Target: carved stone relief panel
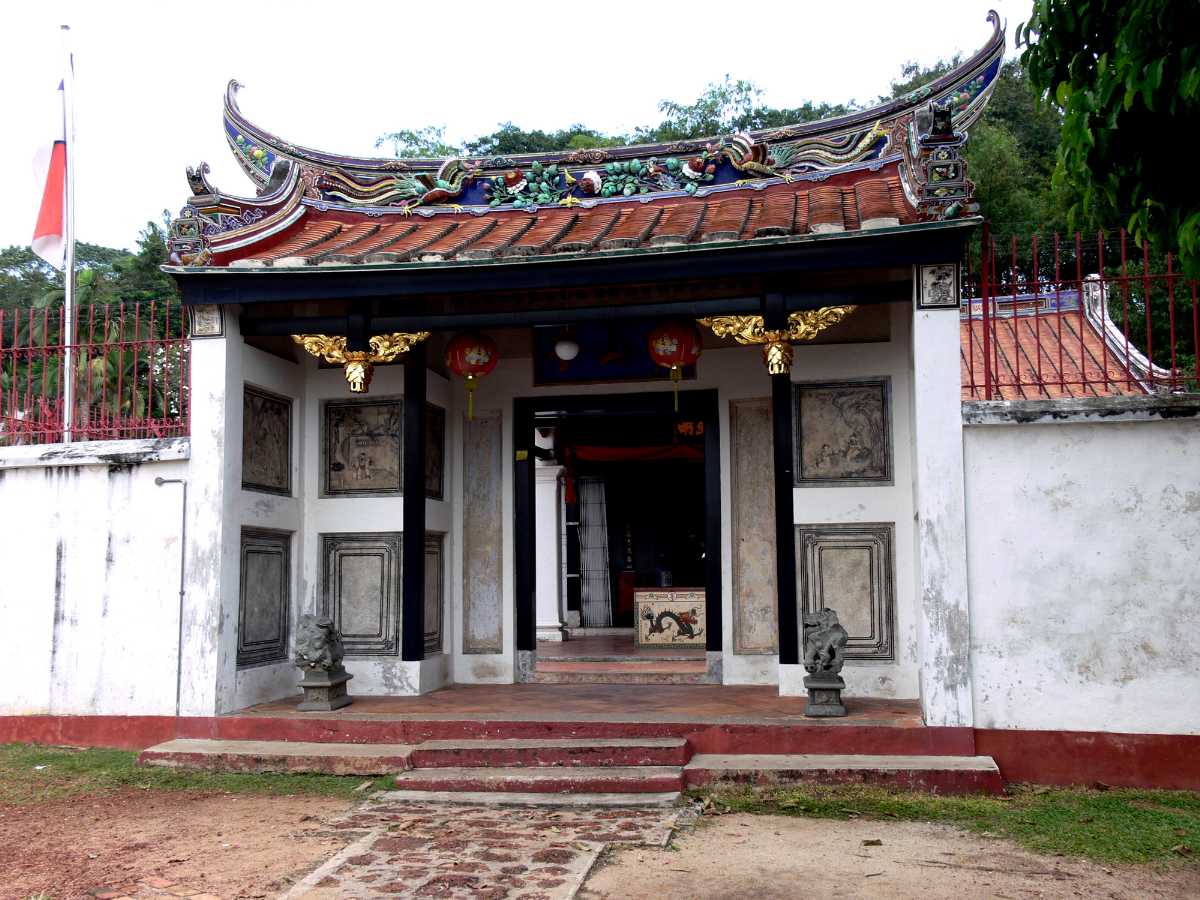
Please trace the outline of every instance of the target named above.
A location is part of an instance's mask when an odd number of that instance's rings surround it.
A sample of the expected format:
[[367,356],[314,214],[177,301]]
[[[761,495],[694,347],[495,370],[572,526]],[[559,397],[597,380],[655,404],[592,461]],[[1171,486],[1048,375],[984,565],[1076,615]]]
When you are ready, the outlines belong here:
[[264,529],[243,528],[241,532],[237,666],[245,667],[286,660],[288,655],[288,629],[290,606],[290,533]]
[[426,445],[425,450],[426,496],[431,499],[444,500],[445,436],[446,413],[444,409],[432,404],[426,404]]
[[890,378],[882,378],[828,382],[798,383],[794,390],[795,416],[795,485],[800,486],[837,486],[893,483],[892,460]]
[[464,421],[463,471],[470,474],[464,479],[463,575],[463,653],[499,653],[503,650],[502,551],[503,544],[502,517],[502,414],[496,411],[476,414],[473,419]]
[[954,263],[920,265],[918,276],[918,306],[923,309],[946,308],[957,310],[960,304],[958,265]]
[[776,570],[771,417],[768,399],[731,400],[730,408],[732,491],[733,578],[734,600],[734,652],[741,654],[767,654],[777,652]]
[[812,612],[827,606],[835,610],[843,627],[849,632],[846,659],[890,661],[895,658],[895,624],[893,547],[895,527],[893,523],[797,525],[795,529],[798,593],[804,612]]
[[402,490],[402,458],[403,406],[401,398],[379,398],[368,400],[331,400],[324,403],[322,446],[322,491],[325,496],[398,495]]
[[444,569],[443,562],[444,534],[428,532],[425,538],[425,576],[424,647],[426,654],[438,653],[442,651],[444,608]]
[[189,326],[188,335],[190,339],[222,337],[224,333],[224,323],[222,307],[215,305],[192,305],[187,307],[189,318]]
[[346,656],[396,656],[399,652],[401,561],[401,535],[398,531],[377,533],[334,533],[321,535],[322,558],[323,612],[332,617],[336,626],[342,632]]
[[291,494],[291,429],[292,403],[291,399],[247,384],[244,389],[242,443],[242,489],[287,495]]

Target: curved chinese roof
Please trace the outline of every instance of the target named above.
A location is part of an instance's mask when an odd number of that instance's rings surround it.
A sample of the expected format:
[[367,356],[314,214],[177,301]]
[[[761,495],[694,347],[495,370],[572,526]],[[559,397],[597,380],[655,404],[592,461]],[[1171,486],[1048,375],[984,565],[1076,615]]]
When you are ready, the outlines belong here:
[[237,105],[238,84],[231,81],[225,97],[224,128],[230,147],[259,192],[253,199],[228,195],[208,184],[206,164],[187,172],[193,195],[171,229],[171,270],[293,268],[314,265],[427,265],[565,255],[702,249],[711,245],[786,240],[830,233],[904,226],[922,221],[956,218],[972,211],[971,188],[960,153],[967,131],[983,110],[999,74],[1005,34],[992,11],[993,34],[982,49],[952,71],[917,90],[876,107],[825,120],[759,131],[675,142],[515,156],[438,159],[375,159],[332,154],[292,144],[248,120]]

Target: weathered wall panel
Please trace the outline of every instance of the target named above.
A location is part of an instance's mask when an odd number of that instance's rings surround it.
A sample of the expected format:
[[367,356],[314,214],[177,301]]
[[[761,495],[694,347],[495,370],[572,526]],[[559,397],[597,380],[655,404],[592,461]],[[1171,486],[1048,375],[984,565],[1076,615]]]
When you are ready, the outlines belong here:
[[339,533],[322,535],[322,608],[342,632],[346,656],[395,656],[399,653],[401,537],[399,532],[384,533]]
[[776,571],[771,419],[768,399],[747,399],[730,402],[730,411],[734,565],[734,651],[739,654],[772,653],[776,652]]
[[1200,420],[1170,421],[980,425],[964,428],[969,579],[971,596],[971,658],[977,727],[1200,734],[1200,459]]
[[502,548],[504,529],[502,510],[502,415],[498,412],[484,412],[464,422],[464,492],[463,653],[500,653],[503,648],[503,623]]
[[291,590],[290,534],[273,530],[242,528],[241,533],[237,665],[242,667],[286,660],[288,651],[288,630]]
[[847,660],[891,661],[895,658],[894,640],[895,626],[893,545],[895,526],[891,523],[796,525],[797,595],[806,614],[827,607],[834,609],[849,635],[846,653]]
[[[52,458],[44,465],[0,470],[0,571],[7,573],[0,585],[0,614],[10,635],[8,664],[15,674],[0,692],[0,714],[91,714],[172,715],[175,709],[180,573],[181,495],[179,485],[155,485],[155,478],[179,478],[188,476],[187,440],[165,442],[184,447],[183,459],[159,463],[152,452],[142,464],[57,465]],[[19,447],[0,450],[0,456],[32,449]]]

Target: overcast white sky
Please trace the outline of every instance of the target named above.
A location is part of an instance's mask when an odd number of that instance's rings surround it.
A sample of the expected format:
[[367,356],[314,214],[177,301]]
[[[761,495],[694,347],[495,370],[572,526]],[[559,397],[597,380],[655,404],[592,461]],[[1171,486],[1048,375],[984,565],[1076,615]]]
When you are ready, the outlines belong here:
[[988,38],[987,9],[994,5],[1008,25],[1010,56],[1015,25],[1027,19],[1032,0],[844,0],[837,2],[651,4],[613,0],[597,5],[452,2],[413,17],[402,2],[234,2],[7,0],[0,11],[0,86],[5,124],[0,161],[7,183],[0,209],[0,246],[29,243],[41,188],[32,181],[32,158],[43,136],[62,68],[59,24],[71,24],[76,76],[77,238],[94,243],[131,248],[143,223],[186,200],[185,166],[209,161],[214,185],[233,194],[254,193],[227,149],[220,125],[223,91],[229,78],[241,81],[240,108],[251,120],[295,143],[347,154],[378,155],[373,142],[381,132],[429,124],[444,125],[452,142],[486,133],[508,119],[526,128],[559,128],[578,121],[603,131],[624,132],[659,120],[657,102],[664,97],[688,102],[725,73],[757,83],[772,106],[789,106],[812,101],[871,100],[885,91],[906,60],[930,63],[957,52],[971,53]]

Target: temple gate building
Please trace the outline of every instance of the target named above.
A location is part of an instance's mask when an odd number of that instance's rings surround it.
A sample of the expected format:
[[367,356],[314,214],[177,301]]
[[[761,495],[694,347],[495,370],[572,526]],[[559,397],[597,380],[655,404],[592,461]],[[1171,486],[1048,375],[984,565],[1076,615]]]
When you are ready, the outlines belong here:
[[[255,192],[244,197],[210,184],[204,163],[187,171],[191,194],[171,230],[169,264],[191,318],[191,436],[133,449],[121,472],[101,447],[82,454],[79,468],[126,485],[80,483],[79,494],[112,509],[107,573],[133,548],[146,559],[141,607],[70,638],[60,609],[105,559],[22,546],[57,576],[29,591],[57,611],[53,637],[32,641],[26,670],[51,674],[2,713],[215,718],[297,695],[292,643],[301,614],[329,615],[343,634],[352,696],[412,697],[462,685],[622,684],[650,699],[666,685],[769,686],[781,705],[803,692],[802,619],[831,606],[847,630],[846,698],[852,712],[899,703],[929,735],[952,735],[956,753],[992,753],[1019,778],[1017,734],[1106,731],[1127,712],[1117,679],[1087,671],[1080,646],[1108,641],[1125,599],[1112,595],[1050,640],[1036,619],[1066,615],[1073,576],[1054,547],[1088,541],[1094,521],[1072,494],[1052,516],[1044,497],[1075,487],[1061,458],[1064,429],[1085,472],[1093,429],[1171,429],[1175,456],[1146,479],[1168,479],[1186,505],[1200,458],[1192,413],[1169,421],[1128,397],[1112,424],[1083,409],[1075,425],[1042,424],[983,409],[964,380],[978,316],[960,303],[967,245],[982,224],[961,152],[997,81],[1005,36],[993,14],[994,32],[980,51],[934,82],[886,104],[825,121],[672,143],[494,158],[364,159],[295,146],[243,114],[236,82],[225,95],[224,134]],[[1117,730],[1149,739],[1200,729],[1200,708],[1165,716],[1133,707]],[[19,468],[0,483],[6,503],[37,503]],[[1156,691],[1197,689],[1182,663],[1152,680]],[[1183,564],[1168,557],[1153,577],[1179,584]],[[1103,345],[1102,331],[1091,325],[1069,352]],[[1133,384],[1129,355],[1111,363]],[[170,493],[173,478],[186,480],[186,498]],[[1030,503],[1014,511],[1010,486]]]

